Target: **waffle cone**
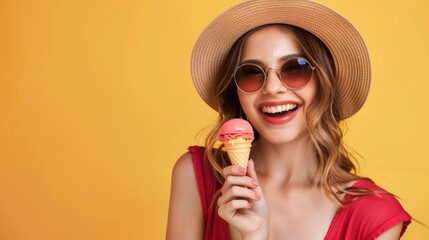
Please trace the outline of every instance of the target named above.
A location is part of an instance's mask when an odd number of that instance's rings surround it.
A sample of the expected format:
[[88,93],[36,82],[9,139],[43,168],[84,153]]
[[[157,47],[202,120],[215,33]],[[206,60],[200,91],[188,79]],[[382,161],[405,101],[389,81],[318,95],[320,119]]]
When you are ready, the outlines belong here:
[[249,141],[243,142],[225,142],[224,145],[224,149],[227,153],[232,163],[232,164],[241,166],[242,167],[247,168],[249,156],[251,148],[252,144],[251,146],[252,141],[250,139]]

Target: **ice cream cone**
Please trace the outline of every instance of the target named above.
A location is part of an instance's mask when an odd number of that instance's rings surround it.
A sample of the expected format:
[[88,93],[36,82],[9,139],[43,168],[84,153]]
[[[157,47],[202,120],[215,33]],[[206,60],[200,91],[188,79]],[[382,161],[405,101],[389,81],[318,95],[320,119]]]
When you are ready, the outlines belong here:
[[249,156],[251,148],[251,144],[254,139],[254,134],[253,129],[250,123],[243,119],[238,118],[234,118],[229,120],[223,124],[219,131],[217,138],[220,141],[224,144],[223,150],[227,152],[229,157],[232,164],[247,168]]
[[251,141],[237,142],[232,141],[228,142],[224,142],[224,150],[227,152],[232,164],[238,165],[242,167],[247,168],[249,156],[251,148],[252,144],[251,146],[252,141],[250,140]]

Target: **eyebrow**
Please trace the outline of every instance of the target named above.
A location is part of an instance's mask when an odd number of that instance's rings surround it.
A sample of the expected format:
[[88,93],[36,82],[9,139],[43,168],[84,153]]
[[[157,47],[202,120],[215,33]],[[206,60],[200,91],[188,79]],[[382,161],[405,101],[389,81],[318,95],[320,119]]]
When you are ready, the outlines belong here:
[[[286,55],[279,59],[279,62],[284,62],[292,58],[301,57],[305,58],[304,54],[300,53],[296,53],[292,54]],[[259,65],[263,65],[265,64],[261,61],[257,59],[249,59],[244,61],[243,61],[239,63],[239,65],[247,63],[251,63]]]

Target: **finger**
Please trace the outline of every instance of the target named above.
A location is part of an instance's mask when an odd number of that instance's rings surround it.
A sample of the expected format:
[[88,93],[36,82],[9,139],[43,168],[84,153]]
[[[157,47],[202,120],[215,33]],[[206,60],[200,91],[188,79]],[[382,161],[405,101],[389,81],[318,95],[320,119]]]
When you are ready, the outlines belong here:
[[223,175],[225,178],[230,175],[239,176],[245,176],[247,171],[247,169],[239,166],[237,165],[232,165],[225,167],[223,170]]
[[220,206],[219,205],[218,212],[219,216],[220,216],[225,220],[229,220],[233,218],[236,214],[237,210],[244,209],[249,209],[253,206],[246,200],[242,199],[236,199]]
[[233,186],[239,186],[251,188],[255,188],[259,185],[258,184],[255,180],[248,176],[236,176],[230,175],[226,177],[224,184],[221,189],[222,194],[225,194],[226,191]]
[[257,186],[253,189],[260,194],[262,194],[262,191],[260,187],[259,187],[258,181],[259,183],[258,178],[255,170],[254,163],[254,162],[251,158],[248,163],[248,169],[247,176],[248,176],[253,179],[253,180],[258,186]]
[[248,188],[237,186],[233,186],[227,190],[218,200],[218,206],[220,206],[225,204],[231,201],[233,201],[237,199],[241,199],[252,200],[256,201],[262,198],[261,197],[261,196],[253,190]]
[[254,166],[254,162],[251,158],[248,162],[248,167],[247,176],[248,176],[255,180],[258,180],[256,172]]

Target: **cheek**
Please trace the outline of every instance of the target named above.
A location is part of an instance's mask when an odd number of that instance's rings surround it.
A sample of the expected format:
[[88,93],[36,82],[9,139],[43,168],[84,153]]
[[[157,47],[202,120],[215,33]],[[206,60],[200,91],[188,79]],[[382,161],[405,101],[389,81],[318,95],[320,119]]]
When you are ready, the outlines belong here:
[[246,97],[244,94],[239,91],[237,91],[237,95],[241,106],[243,107],[241,108],[244,108],[247,102]]
[[312,79],[308,84],[305,89],[306,90],[303,94],[303,97],[307,105],[313,102],[316,97],[316,96],[318,93],[318,83],[317,79]]
[[251,109],[253,105],[252,105],[254,101],[254,97],[252,95],[243,93],[241,91],[237,91],[238,98],[240,102],[240,104],[244,112],[245,112],[247,116],[249,112],[250,114]]

